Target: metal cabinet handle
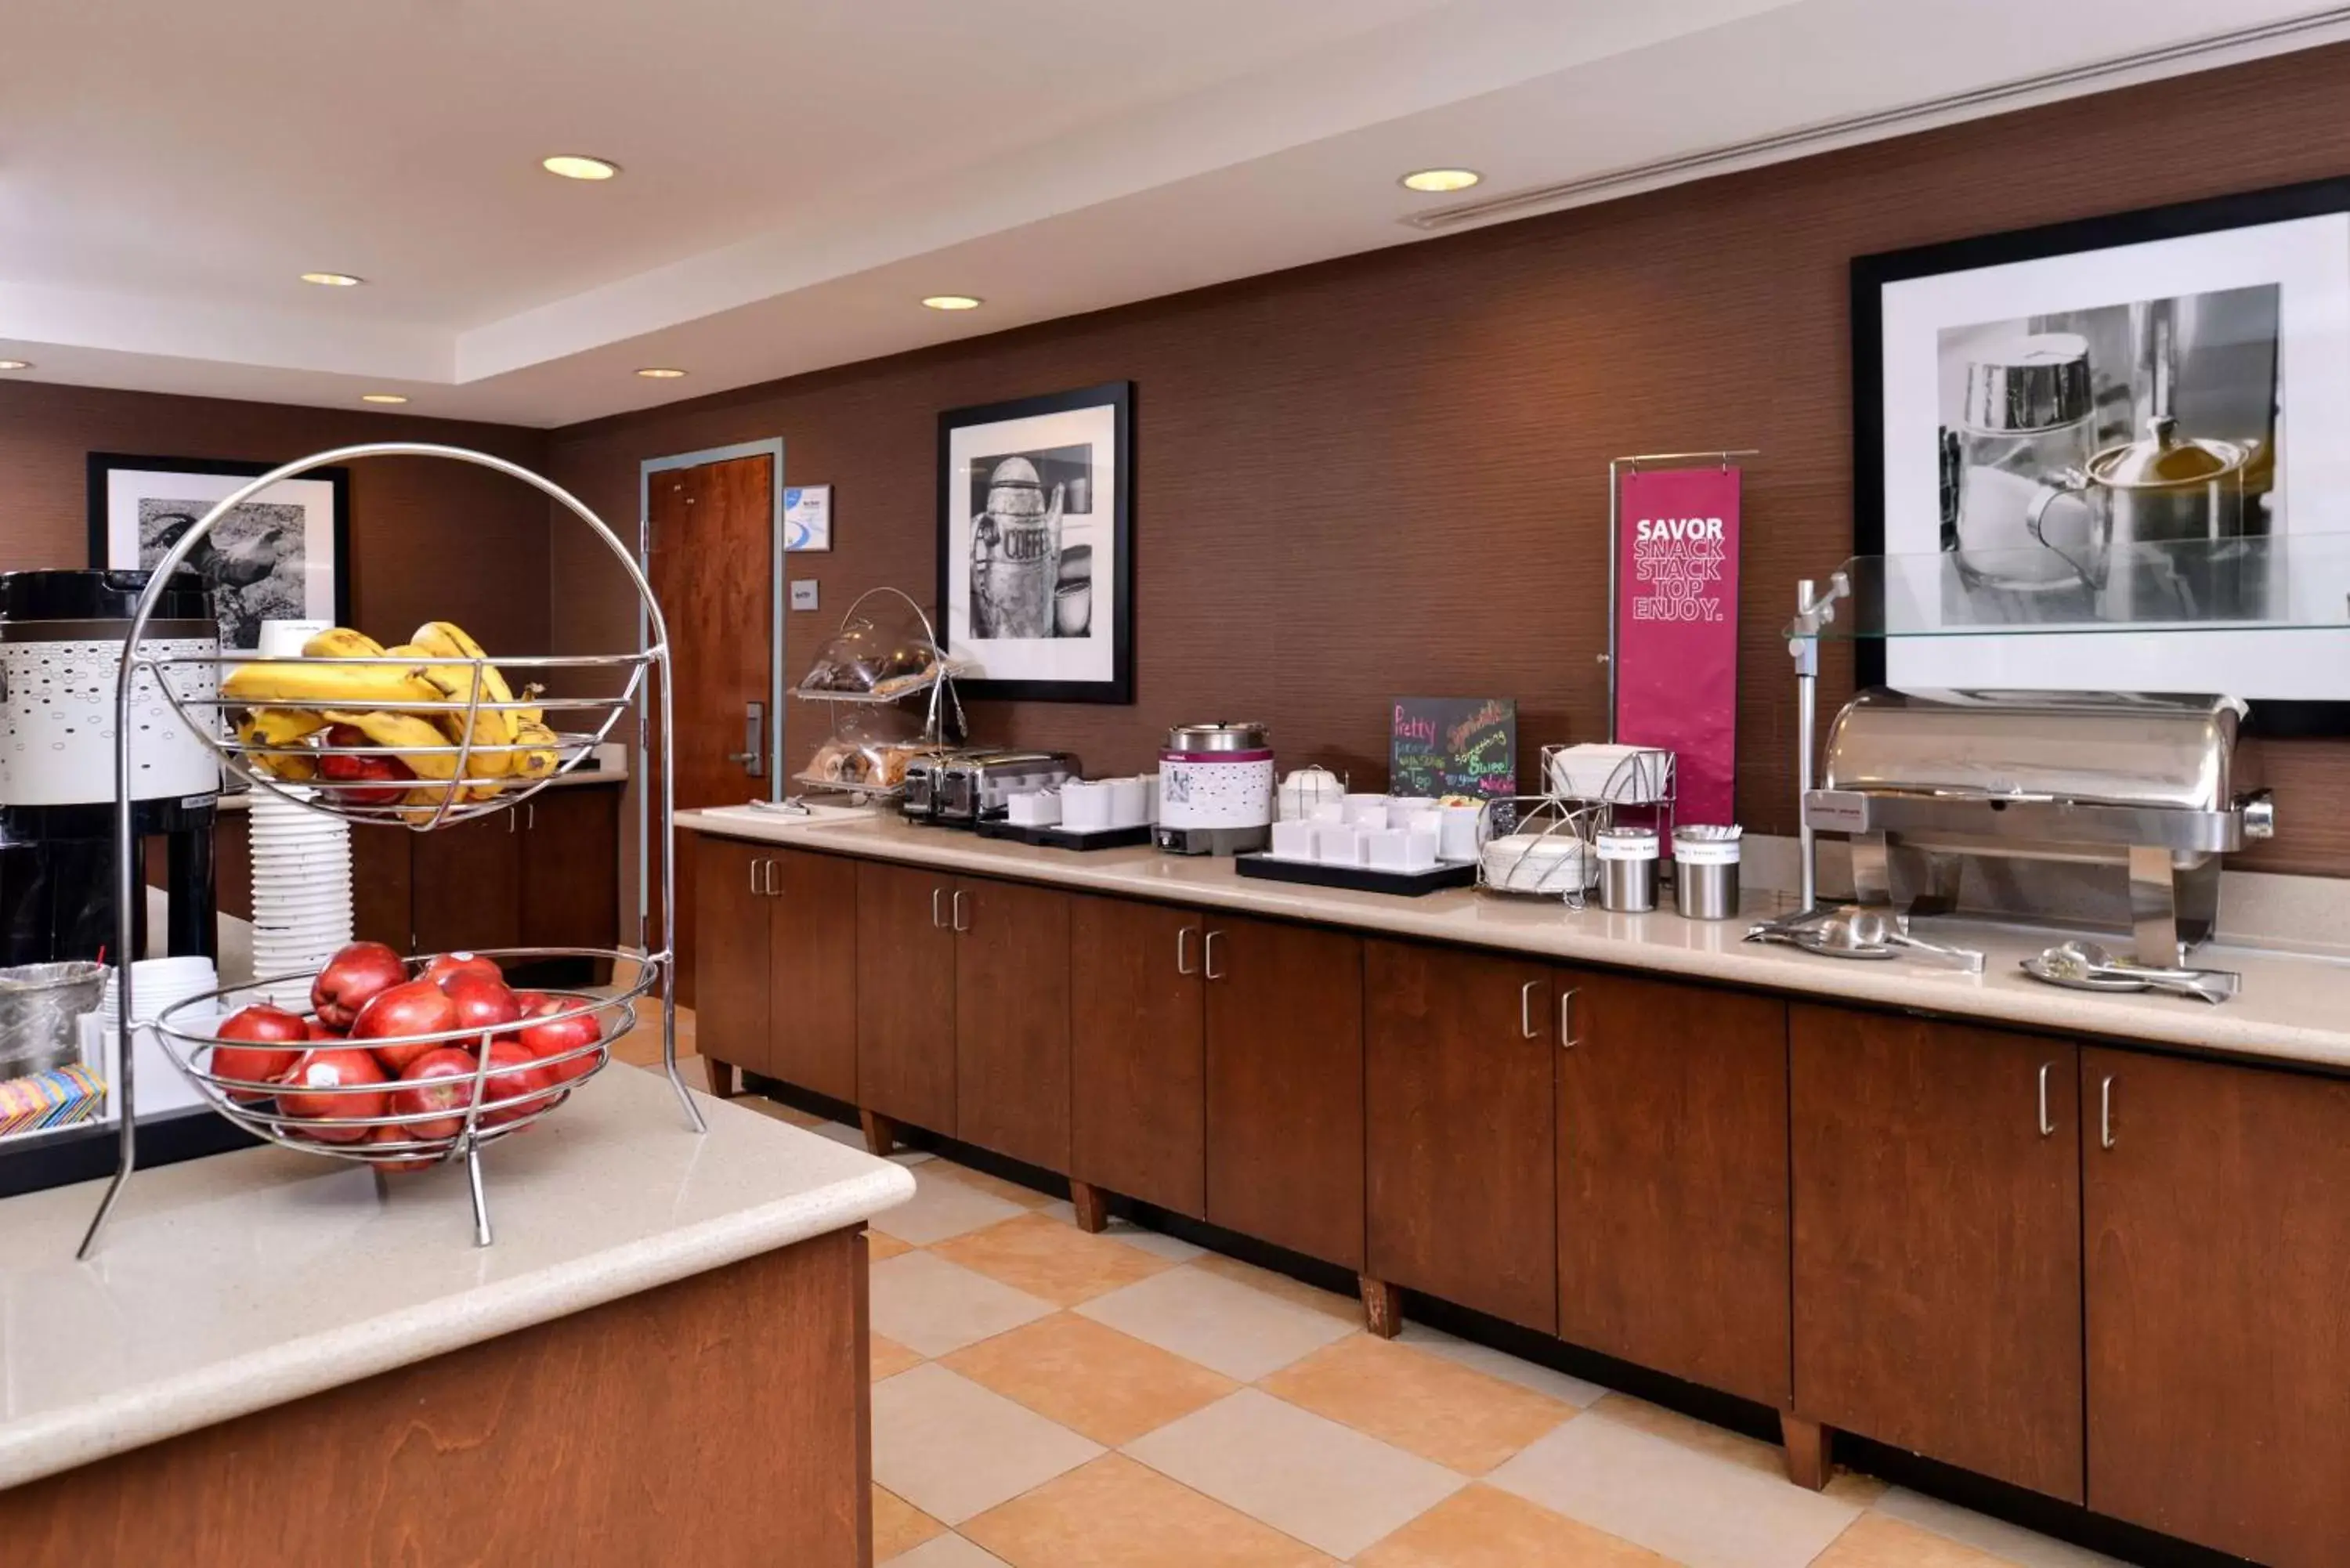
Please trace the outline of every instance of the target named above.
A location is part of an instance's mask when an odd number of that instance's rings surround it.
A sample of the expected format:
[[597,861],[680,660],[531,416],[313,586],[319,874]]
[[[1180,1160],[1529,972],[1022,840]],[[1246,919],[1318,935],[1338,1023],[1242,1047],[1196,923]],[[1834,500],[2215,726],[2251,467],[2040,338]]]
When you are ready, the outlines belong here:
[[967,933],[971,929],[964,916],[964,901],[967,895],[964,889],[956,889],[952,894],[951,905],[951,929],[958,934]]
[[2054,1136],[2055,1128],[2050,1114],[2049,1093],[2050,1077],[2053,1064],[2042,1064],[2038,1073],[2038,1130],[2043,1138]]
[[525,805],[526,815],[525,826],[525,831],[535,831],[536,820],[536,810],[535,802],[529,802]]
[[2110,1075],[2101,1079],[2100,1091],[2099,1128],[2100,1147],[2108,1151],[2116,1147],[2112,1127],[2112,1089],[2115,1080]]
[[763,890],[767,897],[775,897],[779,895],[779,888],[777,884],[778,862],[771,858],[764,861],[764,874],[763,881]]
[[1523,1038],[1533,1039],[1537,1037],[1537,1032],[1532,1017],[1533,992],[1544,982],[1539,980],[1525,981],[1521,987],[1521,1031]]
[[510,836],[517,831],[520,820],[519,814],[510,806],[506,818],[506,830]]
[[1581,1044],[1575,1032],[1574,1001],[1580,989],[1570,987],[1561,992],[1559,1005],[1559,1032],[1562,1049],[1572,1049]]
[[1212,981],[1225,979],[1225,973],[1218,970],[1215,963],[1216,945],[1223,934],[1221,930],[1211,929],[1205,933],[1203,940],[1204,978]]
[[931,895],[931,919],[934,929],[945,929],[946,923],[941,912],[941,900],[944,889],[934,887]]
[[1197,967],[1189,962],[1189,940],[1194,929],[1187,924],[1178,929],[1176,970],[1179,976],[1190,977],[1198,973]]
[[748,890],[754,897],[761,894],[760,877],[760,867],[761,862],[755,859],[751,859],[745,864],[748,874]]

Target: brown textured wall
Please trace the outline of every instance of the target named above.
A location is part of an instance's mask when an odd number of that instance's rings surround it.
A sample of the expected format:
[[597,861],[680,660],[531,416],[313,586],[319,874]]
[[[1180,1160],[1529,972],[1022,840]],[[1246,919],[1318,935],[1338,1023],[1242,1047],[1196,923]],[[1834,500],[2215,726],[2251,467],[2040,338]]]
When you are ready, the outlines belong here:
[[[0,570],[88,566],[86,456],[92,451],[275,462],[368,440],[426,441],[477,448],[536,468],[545,464],[546,443],[543,431],[359,411],[11,382],[0,383]],[[550,596],[540,587],[546,572],[547,506],[536,493],[490,471],[440,461],[378,458],[351,465],[349,536],[353,619],[386,642],[401,639],[423,619],[450,618],[467,626],[494,651],[536,652],[548,639]]]

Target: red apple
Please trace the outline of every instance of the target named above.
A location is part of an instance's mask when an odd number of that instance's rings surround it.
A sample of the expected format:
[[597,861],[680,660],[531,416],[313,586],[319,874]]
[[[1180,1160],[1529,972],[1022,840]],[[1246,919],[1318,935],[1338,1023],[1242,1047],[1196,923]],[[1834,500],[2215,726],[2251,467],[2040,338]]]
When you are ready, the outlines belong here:
[[[456,1046],[439,1046],[411,1062],[400,1075],[400,1085],[390,1096],[390,1115],[429,1118],[403,1124],[410,1136],[421,1138],[453,1137],[462,1128],[464,1110],[472,1103],[476,1060],[473,1054]],[[484,1099],[494,1097],[487,1085]]]
[[496,1031],[524,1016],[518,999],[500,981],[483,980],[468,971],[444,982],[443,991],[457,1006],[460,1028]]
[[427,964],[421,977],[448,989],[459,977],[473,977],[504,986],[504,972],[494,960],[468,951],[454,951],[435,956]]
[[307,1023],[307,1038],[314,1042],[344,1040],[347,1036],[346,1032],[330,1027],[319,1020],[313,1018]]
[[[513,1098],[554,1086],[548,1072],[538,1064],[538,1058],[523,1045],[503,1037],[491,1040],[487,1057],[493,1071],[484,1087],[484,1103]],[[553,1103],[556,1096],[548,1093],[520,1101],[516,1104],[484,1113],[480,1119],[484,1126],[494,1126],[532,1116]]]
[[396,1075],[403,1071],[411,1062],[448,1042],[414,1040],[407,1038],[454,1030],[460,1026],[458,1004],[436,985],[421,980],[405,981],[377,992],[361,1010],[351,1026],[351,1040],[369,1044],[389,1070]]
[[[378,1159],[371,1162],[377,1169],[396,1172],[410,1172],[429,1169],[439,1161],[437,1152],[394,1159]],[[386,1124],[373,1127],[365,1142],[370,1144],[390,1144],[419,1141],[423,1136],[406,1127]]]
[[[543,1061],[543,1070],[553,1084],[565,1084],[588,1075],[598,1065],[598,1054],[587,1049],[601,1040],[601,1028],[592,1011],[572,1018],[526,1023],[516,1036],[523,1046]],[[530,1014],[533,1020],[544,1020],[586,1003],[577,1000],[547,999]],[[576,1051],[583,1053],[567,1060],[546,1061]]]
[[[368,1051],[348,1047],[325,1047],[307,1052],[283,1079],[277,1096],[278,1109],[286,1116],[330,1121],[356,1121],[384,1116],[387,1095],[376,1086],[387,1082],[385,1072]],[[306,1127],[295,1130],[320,1141],[338,1143],[358,1142],[370,1136],[366,1125]]]
[[349,1030],[360,1010],[379,992],[407,981],[406,966],[398,953],[380,942],[362,941],[350,944],[336,953],[312,983],[311,1003],[318,1020],[331,1029]]
[[416,777],[411,769],[396,756],[357,754],[338,748],[368,747],[373,744],[366,733],[354,725],[334,724],[326,731],[326,748],[319,756],[318,775],[329,783],[347,785],[381,780],[392,786],[379,788],[336,788],[330,794],[343,804],[362,806],[385,806],[400,805],[407,794],[406,784]]
[[525,1016],[536,1012],[545,1003],[551,1000],[547,993],[537,991],[522,991],[515,993]]
[[[217,1037],[227,1041],[303,1044],[308,1040],[308,1025],[301,1016],[269,1004],[244,1007],[221,1024]],[[219,1045],[210,1054],[210,1071],[216,1076],[252,1083],[274,1082],[301,1057],[299,1050],[258,1050],[244,1046]],[[229,1097],[241,1103],[251,1103],[268,1097],[268,1091],[229,1091]]]

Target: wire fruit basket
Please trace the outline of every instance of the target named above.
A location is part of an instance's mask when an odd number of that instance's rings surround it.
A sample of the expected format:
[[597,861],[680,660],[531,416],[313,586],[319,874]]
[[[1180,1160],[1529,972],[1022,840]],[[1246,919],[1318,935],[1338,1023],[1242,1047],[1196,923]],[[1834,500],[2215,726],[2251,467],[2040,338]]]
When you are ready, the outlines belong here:
[[[630,978],[606,995],[550,993],[570,1004],[523,1022],[556,1026],[593,1021],[595,1036],[531,1061],[497,1060],[496,1031],[474,1027],[378,1040],[304,1042],[293,1047],[397,1053],[474,1044],[475,1066],[461,1079],[463,1105],[432,1104],[430,1115],[369,1107],[367,1083],[288,1085],[217,1072],[214,1058],[224,1046],[256,1047],[200,1031],[196,1016],[237,995],[263,996],[309,977],[280,974],[184,1001],[163,1012],[156,1029],[169,1056],[213,1109],[255,1136],[285,1147],[394,1170],[462,1159],[466,1169],[478,1246],[492,1242],[480,1150],[539,1121],[608,1061],[611,1044],[634,1024],[636,999],[660,991],[664,1070],[692,1133],[707,1127],[679,1072],[676,1055],[674,780],[671,661],[664,618],[640,565],[607,524],[571,493],[523,466],[475,451],[432,443],[377,441],[316,453],[256,477],[217,502],[154,566],[124,639],[114,705],[116,954],[134,955],[134,898],[140,891],[132,807],[134,703],[156,693],[235,774],[299,807],[353,822],[431,832],[515,807],[584,761],[633,708],[638,715],[639,780],[656,771],[661,950],[507,950],[510,958],[574,957],[608,961]],[[404,646],[387,649],[344,628],[314,656],[293,659],[158,653],[145,644],[165,585],[225,516],[271,486],[320,467],[380,457],[434,458],[487,468],[538,490],[588,527],[619,563],[641,603],[641,645],[630,653],[493,659],[450,622],[428,623]],[[118,1164],[77,1256],[91,1256],[137,1165],[133,966],[118,964]],[[507,681],[505,670],[528,672],[519,691]],[[359,733],[366,744],[332,732],[338,723]],[[560,691],[546,691],[539,677],[556,676]]]

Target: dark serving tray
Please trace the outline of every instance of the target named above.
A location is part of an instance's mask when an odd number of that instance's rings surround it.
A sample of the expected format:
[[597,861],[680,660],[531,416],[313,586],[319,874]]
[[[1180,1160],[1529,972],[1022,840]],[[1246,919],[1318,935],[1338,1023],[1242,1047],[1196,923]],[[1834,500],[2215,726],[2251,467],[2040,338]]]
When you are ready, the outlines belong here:
[[1014,825],[1001,818],[978,822],[976,831],[981,837],[1003,839],[1033,846],[1079,851],[1095,850],[1149,845],[1152,840],[1152,827],[1147,824],[1126,827],[1089,830],[1071,830],[1056,826],[1032,826]]
[[1415,897],[1447,888],[1473,887],[1476,877],[1475,863],[1442,864],[1424,872],[1403,872],[1295,860],[1258,853],[1234,857],[1235,871],[1244,877],[1409,897]]

